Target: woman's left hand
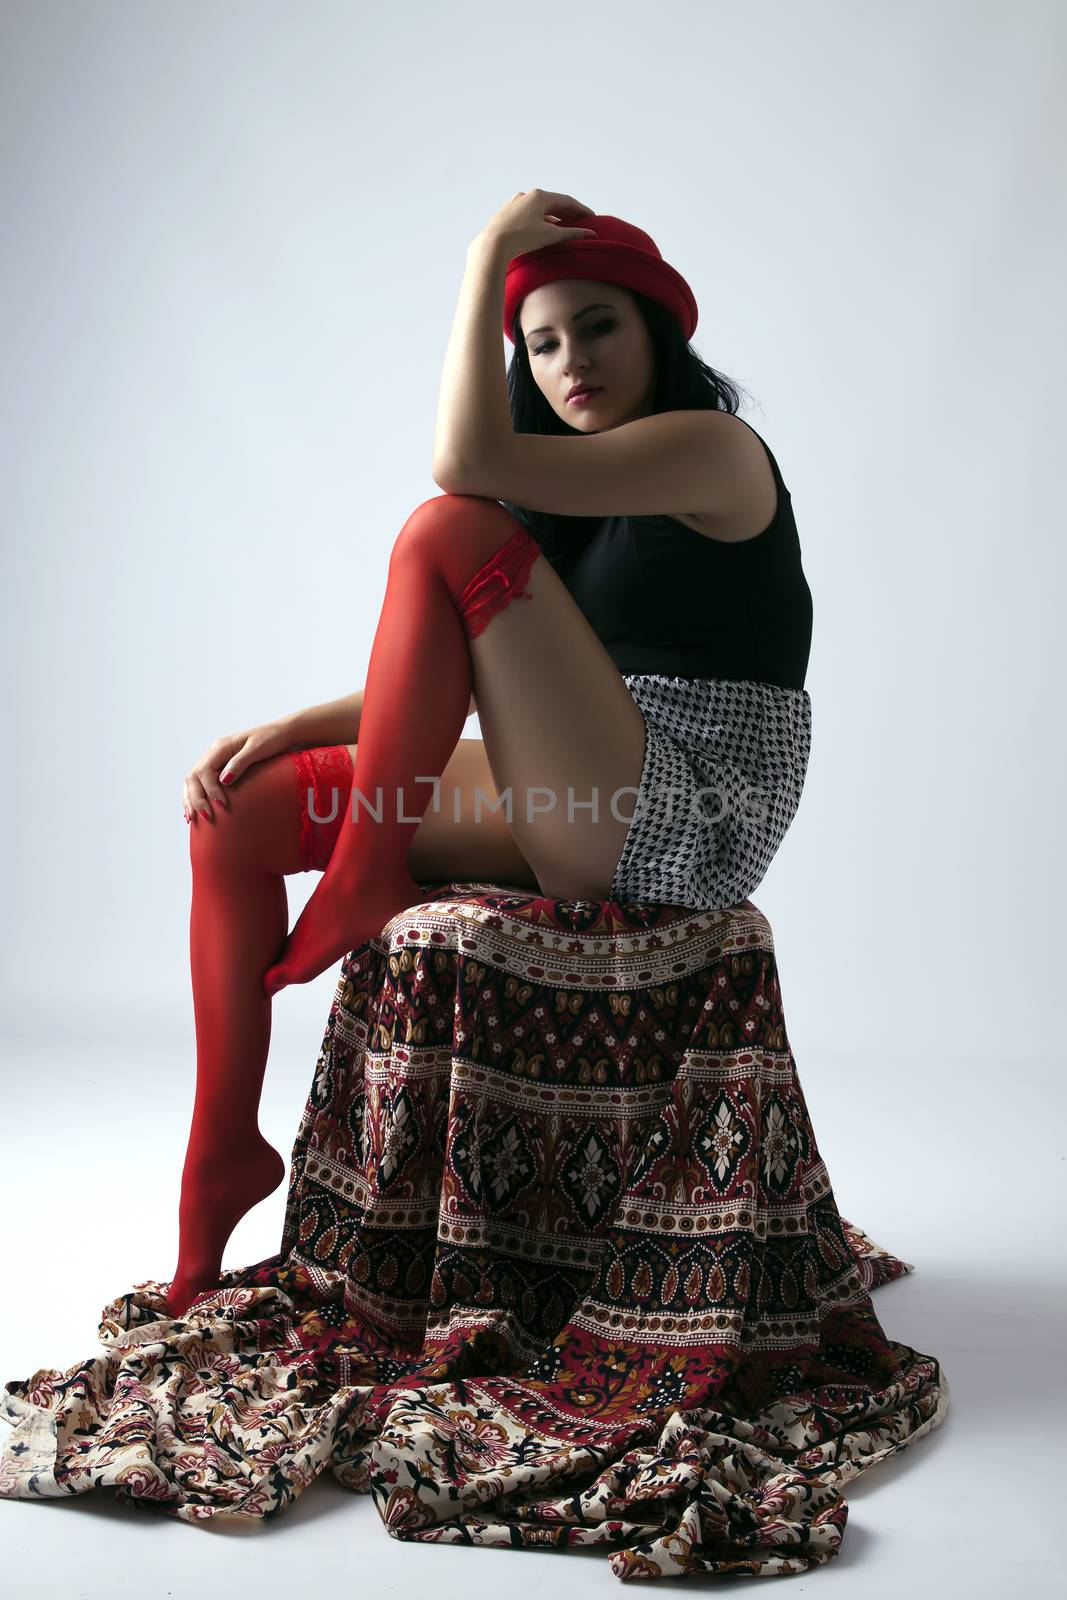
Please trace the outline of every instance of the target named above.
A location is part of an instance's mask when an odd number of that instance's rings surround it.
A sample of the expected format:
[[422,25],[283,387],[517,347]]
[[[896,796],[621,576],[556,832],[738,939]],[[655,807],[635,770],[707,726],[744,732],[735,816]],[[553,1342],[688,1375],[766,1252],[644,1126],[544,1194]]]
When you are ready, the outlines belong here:
[[577,218],[596,215],[593,209],[579,202],[572,196],[534,188],[530,191],[519,192],[494,214],[475,241],[492,241],[507,247],[509,259],[524,252],[572,239],[595,236],[595,229],[572,225]]

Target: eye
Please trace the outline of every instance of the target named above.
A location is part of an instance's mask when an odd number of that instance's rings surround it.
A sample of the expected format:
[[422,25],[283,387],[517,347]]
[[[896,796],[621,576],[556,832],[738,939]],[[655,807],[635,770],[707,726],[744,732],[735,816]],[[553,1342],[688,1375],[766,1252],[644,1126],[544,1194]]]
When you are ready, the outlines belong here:
[[[606,319],[595,324],[591,325],[589,331],[594,335],[598,335],[603,332],[610,331],[615,325],[614,319]],[[539,355],[556,344],[555,340],[549,339],[534,347],[531,353],[535,355]]]

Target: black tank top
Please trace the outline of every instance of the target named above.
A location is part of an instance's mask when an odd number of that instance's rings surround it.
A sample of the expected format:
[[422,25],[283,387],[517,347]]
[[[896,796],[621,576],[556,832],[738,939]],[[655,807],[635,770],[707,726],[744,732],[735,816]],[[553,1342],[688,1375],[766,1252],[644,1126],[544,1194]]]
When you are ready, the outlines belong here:
[[540,534],[522,508],[500,501],[532,533],[622,673],[757,681],[799,689],[804,687],[812,634],[813,612],[791,500],[772,452],[758,434],[770,461],[779,493],[772,523],[751,539],[729,542],[702,535],[669,515],[611,516],[595,521],[574,519],[585,527],[569,540],[551,541]]

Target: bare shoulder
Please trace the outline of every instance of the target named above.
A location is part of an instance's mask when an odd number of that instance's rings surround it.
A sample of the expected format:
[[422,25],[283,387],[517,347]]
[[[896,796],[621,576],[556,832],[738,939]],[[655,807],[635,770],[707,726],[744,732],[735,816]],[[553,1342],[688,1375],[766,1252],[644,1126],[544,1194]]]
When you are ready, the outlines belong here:
[[766,450],[757,433],[738,417],[728,412],[708,412],[708,426],[715,442],[717,462],[721,472],[721,498],[716,511],[698,511],[679,516],[679,520],[703,535],[724,542],[741,542],[757,536],[771,524],[777,512],[777,484]]

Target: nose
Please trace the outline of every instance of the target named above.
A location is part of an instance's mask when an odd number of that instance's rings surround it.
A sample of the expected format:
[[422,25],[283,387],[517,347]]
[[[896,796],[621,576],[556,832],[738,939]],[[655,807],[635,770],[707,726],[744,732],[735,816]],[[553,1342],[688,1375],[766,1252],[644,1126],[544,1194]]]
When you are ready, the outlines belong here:
[[576,350],[564,361],[563,372],[574,381],[578,381],[588,370],[588,361],[582,355],[580,351]]

